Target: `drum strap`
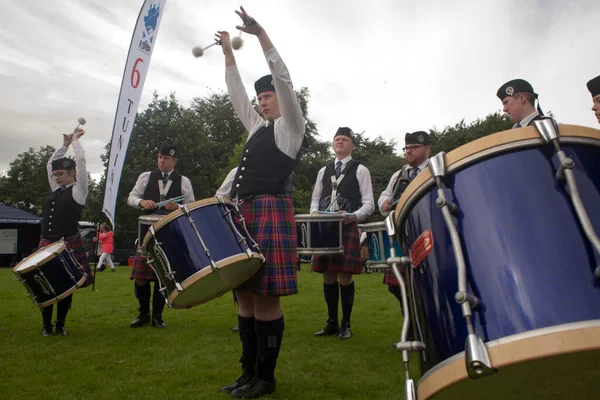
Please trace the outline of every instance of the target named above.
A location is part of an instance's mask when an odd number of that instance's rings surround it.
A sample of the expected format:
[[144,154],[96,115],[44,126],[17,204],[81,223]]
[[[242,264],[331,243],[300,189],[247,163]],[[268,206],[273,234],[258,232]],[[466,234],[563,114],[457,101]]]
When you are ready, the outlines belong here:
[[331,176],[331,184],[332,188],[330,205],[329,206],[326,211],[339,211],[337,201],[337,190],[338,186],[341,182],[345,176],[346,175],[342,173],[337,177],[334,175]]
[[166,186],[163,180],[162,179],[158,181],[160,197],[161,201],[165,200],[168,192],[173,182],[172,180],[168,180],[166,184]]

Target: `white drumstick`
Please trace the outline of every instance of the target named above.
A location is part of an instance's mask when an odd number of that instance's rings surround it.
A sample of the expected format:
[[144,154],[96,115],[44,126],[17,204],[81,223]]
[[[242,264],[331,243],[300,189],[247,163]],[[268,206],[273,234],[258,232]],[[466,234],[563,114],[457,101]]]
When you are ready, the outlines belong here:
[[75,128],[73,132],[74,133],[76,133],[80,126],[86,124],[86,122],[85,118],[81,117],[78,120],[78,124]]
[[199,57],[203,56],[205,50],[215,45],[220,45],[223,43],[220,41],[216,41],[210,45],[203,48],[199,46],[197,46],[192,49],[192,53],[195,57]]

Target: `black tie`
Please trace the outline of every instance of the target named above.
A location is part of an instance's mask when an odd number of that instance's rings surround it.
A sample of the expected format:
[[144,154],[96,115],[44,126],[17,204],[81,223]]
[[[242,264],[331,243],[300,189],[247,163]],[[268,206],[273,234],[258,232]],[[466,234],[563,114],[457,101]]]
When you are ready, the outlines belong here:
[[342,168],[342,161],[337,161],[335,169],[336,177],[337,178],[341,174]]
[[409,180],[411,181],[417,176],[420,171],[421,170],[417,167],[412,169],[409,175]]

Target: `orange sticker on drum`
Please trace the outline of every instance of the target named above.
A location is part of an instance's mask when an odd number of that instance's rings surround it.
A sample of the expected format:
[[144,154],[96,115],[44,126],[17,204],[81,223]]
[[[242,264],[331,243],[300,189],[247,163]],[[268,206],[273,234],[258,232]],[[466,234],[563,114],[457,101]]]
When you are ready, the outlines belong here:
[[413,268],[417,267],[433,249],[433,237],[431,229],[427,229],[416,239],[412,246],[410,250],[410,255],[412,260]]

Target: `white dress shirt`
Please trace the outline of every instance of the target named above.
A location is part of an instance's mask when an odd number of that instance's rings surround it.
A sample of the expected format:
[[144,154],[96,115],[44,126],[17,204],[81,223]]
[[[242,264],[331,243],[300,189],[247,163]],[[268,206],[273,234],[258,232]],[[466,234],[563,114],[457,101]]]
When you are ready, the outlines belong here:
[[237,172],[238,167],[234,167],[228,174],[224,180],[222,184],[217,190],[215,194],[215,196],[221,196],[229,198],[232,187],[233,182],[235,178],[236,170]]
[[[143,200],[143,196],[145,191],[152,171],[147,171],[140,174],[133,189],[128,196],[127,203],[130,206],[139,209],[143,209],[138,204]],[[193,189],[190,181],[186,176],[181,176],[181,190],[184,197],[183,204],[187,204],[195,201]],[[169,175],[174,171],[170,171]]]
[[[302,145],[305,132],[305,121],[292,84],[289,72],[274,46],[264,53],[271,72],[278,100],[281,116],[274,121],[275,143],[280,150],[291,158],[295,159]],[[237,67],[234,65],[226,68],[226,83],[233,106],[241,122],[249,133],[248,139],[262,127],[268,124],[253,107],[250,102]]]
[[[381,208],[384,202],[387,200],[391,203],[394,186],[397,180],[398,176],[405,167],[407,170],[407,178],[412,171],[413,167],[407,164],[397,171],[392,175],[386,188],[380,195],[378,201],[378,205],[381,215],[384,216],[388,216],[390,211],[382,211]],[[428,167],[428,161],[427,157],[422,163],[417,166],[419,169],[419,173]]]
[[[517,124],[514,124],[512,128],[513,129],[515,129],[521,127],[527,127],[532,120],[539,115],[539,112],[537,110],[535,111],[526,117]],[[519,125],[520,123],[520,127]]]
[[[88,184],[88,175],[86,167],[85,152],[81,144],[78,140],[73,140],[71,144],[74,151],[76,166],[76,181],[73,183],[65,186],[64,189],[74,185],[72,193],[74,200],[81,205],[85,205],[89,191]],[[52,173],[52,162],[64,157],[69,147],[62,146],[53,153],[47,164],[47,171],[49,183],[52,191],[53,192],[61,187],[56,183]]]
[[[361,163],[356,170],[356,174],[362,199],[362,206],[354,212],[357,218],[357,222],[361,222],[367,218],[373,213],[375,209],[373,192],[371,178],[369,170],[364,166]],[[326,167],[319,169],[311,200],[310,212],[312,213],[318,210],[323,188],[322,180]],[[350,155],[342,160],[342,171],[346,165],[352,158]],[[334,167],[338,160],[334,159]]]

